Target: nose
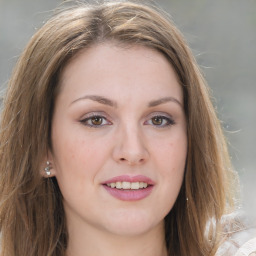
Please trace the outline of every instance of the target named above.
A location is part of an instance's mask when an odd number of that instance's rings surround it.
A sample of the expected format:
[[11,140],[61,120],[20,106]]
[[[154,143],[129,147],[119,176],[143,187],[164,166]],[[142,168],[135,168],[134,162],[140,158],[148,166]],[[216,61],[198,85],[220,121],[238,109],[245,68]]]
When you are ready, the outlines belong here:
[[124,129],[120,129],[120,131],[116,134],[115,139],[115,146],[113,152],[113,157],[116,162],[125,164],[133,166],[134,165],[139,165],[144,163],[147,161],[149,157],[149,153],[142,133],[138,127],[127,127]]

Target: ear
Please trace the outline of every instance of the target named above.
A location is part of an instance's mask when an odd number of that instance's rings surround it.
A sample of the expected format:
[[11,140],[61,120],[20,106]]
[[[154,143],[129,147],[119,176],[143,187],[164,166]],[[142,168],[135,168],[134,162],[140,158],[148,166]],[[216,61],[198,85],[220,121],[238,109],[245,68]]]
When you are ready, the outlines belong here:
[[56,176],[56,171],[54,165],[53,157],[51,152],[48,152],[46,157],[44,159],[43,163],[41,165],[40,171],[42,176],[46,178],[50,178]]

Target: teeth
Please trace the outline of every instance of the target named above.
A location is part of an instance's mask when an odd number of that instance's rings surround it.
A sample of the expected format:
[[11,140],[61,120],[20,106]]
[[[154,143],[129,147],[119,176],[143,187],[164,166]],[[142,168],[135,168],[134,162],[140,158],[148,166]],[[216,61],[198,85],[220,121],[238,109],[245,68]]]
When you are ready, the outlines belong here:
[[122,182],[122,188],[125,189],[131,189],[131,183],[129,182]]
[[107,186],[112,188],[123,189],[127,190],[129,189],[136,190],[144,188],[147,188],[148,184],[144,182],[128,182],[124,181],[126,182],[118,182],[112,183],[108,183]]
[[131,189],[139,189],[140,188],[139,183],[140,182],[134,182],[132,183],[131,184]]
[[115,184],[114,182],[114,187],[118,188],[119,189],[123,188],[122,187],[122,183],[120,182],[116,182]]

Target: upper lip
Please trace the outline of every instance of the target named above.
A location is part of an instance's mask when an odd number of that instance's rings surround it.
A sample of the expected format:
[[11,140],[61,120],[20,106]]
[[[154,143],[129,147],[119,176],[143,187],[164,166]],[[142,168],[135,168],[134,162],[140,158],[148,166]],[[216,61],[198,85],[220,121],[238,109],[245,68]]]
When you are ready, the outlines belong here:
[[143,175],[129,176],[131,175],[119,175],[121,176],[117,176],[103,182],[102,184],[106,184],[118,182],[143,182],[148,184],[149,185],[153,185],[155,184],[153,180],[148,177],[147,177]]

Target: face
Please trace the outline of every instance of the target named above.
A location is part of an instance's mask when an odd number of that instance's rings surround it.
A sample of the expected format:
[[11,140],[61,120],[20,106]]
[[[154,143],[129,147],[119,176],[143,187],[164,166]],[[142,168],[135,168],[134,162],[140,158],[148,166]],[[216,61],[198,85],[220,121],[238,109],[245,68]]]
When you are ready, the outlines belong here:
[[53,166],[52,174],[56,176],[63,197],[63,201],[69,227],[84,227],[122,235],[138,234],[162,227],[164,218],[172,208],[177,197],[182,183],[187,151],[186,122],[184,113],[182,89],[178,83],[174,70],[164,56],[154,50],[144,47],[136,46],[126,49],[109,44],[101,44],[86,50],[69,63],[63,72],[61,82],[61,89],[56,101],[52,124],[52,143],[53,147],[50,157]]

